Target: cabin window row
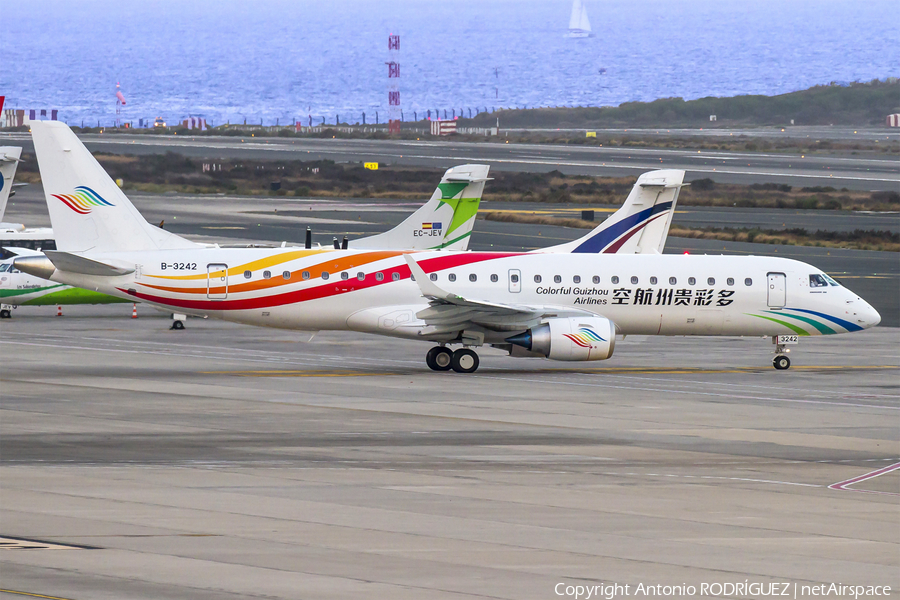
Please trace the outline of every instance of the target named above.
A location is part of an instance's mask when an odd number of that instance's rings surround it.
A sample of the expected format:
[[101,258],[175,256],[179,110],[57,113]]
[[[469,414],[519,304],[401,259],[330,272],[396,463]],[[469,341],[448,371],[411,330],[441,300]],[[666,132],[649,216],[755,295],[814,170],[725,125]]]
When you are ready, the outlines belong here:
[[[309,271],[302,271],[300,275],[302,280],[308,280],[311,276]],[[577,284],[582,283],[582,277],[575,274],[572,278],[572,283]],[[612,276],[609,281],[614,285],[620,284],[620,276]],[[640,278],[632,275],[629,280],[631,284],[636,285],[640,283]],[[289,271],[284,271],[281,276],[285,280],[290,280],[293,274]],[[378,271],[375,275],[376,281],[383,281],[385,277],[384,273]],[[561,275],[553,275],[553,282],[559,284],[564,281]],[[705,280],[707,285],[714,286],[717,280],[713,277],[709,277]],[[349,280],[350,276],[349,272],[340,272],[340,280]],[[697,284],[697,279],[693,277],[687,277],[687,284],[692,286]],[[363,272],[358,272],[355,277],[360,281],[364,281],[367,275]],[[595,275],[591,278],[592,284],[601,284],[601,277]],[[729,276],[726,280],[726,285],[730,287],[735,285],[735,279]],[[458,276],[452,272],[447,275],[449,282],[455,282]],[[677,285],[678,281],[676,277],[668,277],[668,285]],[[657,285],[659,281],[657,277],[651,276],[649,280],[649,285]],[[392,281],[400,281],[400,273],[392,272],[391,277]],[[468,275],[468,281],[477,283],[477,275],[473,273]],[[322,271],[320,275],[321,279],[326,280],[330,279],[330,273]],[[533,281],[538,284],[542,283],[543,279],[541,275],[534,275]],[[490,281],[495,283],[499,281],[499,276],[495,274],[490,274]],[[752,278],[744,278],[744,285],[750,287],[753,283]],[[267,270],[263,272],[263,279],[271,279],[271,271]],[[433,281],[438,281],[438,273],[430,273],[429,278]],[[252,278],[252,271],[248,270],[243,273],[246,279]],[[512,273],[513,284],[518,282],[518,276]]]

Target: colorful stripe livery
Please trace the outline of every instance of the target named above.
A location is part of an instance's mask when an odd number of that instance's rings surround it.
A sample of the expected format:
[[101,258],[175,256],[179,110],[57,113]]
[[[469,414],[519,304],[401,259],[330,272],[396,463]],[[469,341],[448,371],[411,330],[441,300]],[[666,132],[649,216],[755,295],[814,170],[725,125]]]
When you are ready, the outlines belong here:
[[[782,325],[800,336],[806,336],[819,334],[828,335],[840,333],[834,329],[832,324],[836,324],[848,332],[861,331],[863,328],[846,320],[813,310],[786,307],[780,311],[769,310],[764,312],[781,317],[777,318],[770,316],[747,313],[746,314]],[[827,324],[808,316],[794,314],[784,311],[792,311],[817,317],[831,323]],[[804,328],[803,324],[811,326],[814,332]],[[793,319],[790,322],[784,319]]]
[[76,213],[83,215],[91,213],[94,207],[107,206],[115,206],[106,200],[89,187],[83,186],[77,186],[74,193],[66,195],[58,194],[53,194],[53,197],[59,200]]
[[593,342],[603,342],[607,341],[590,328],[582,327],[577,334],[564,334],[564,336],[580,347],[589,348],[593,346]]
[[586,240],[574,249],[572,253],[608,253],[613,254],[632,237],[649,224],[673,208],[673,202],[664,202],[625,218],[600,232],[596,235]]
[[[289,278],[275,277],[243,283],[231,283],[227,286],[209,286],[207,273],[188,276],[151,276],[158,279],[165,279],[171,282],[193,280],[202,284],[185,287],[176,285],[168,286],[138,282],[140,286],[165,292],[189,295],[194,298],[175,298],[121,288],[116,289],[136,298],[191,310],[243,310],[275,307],[328,297],[336,297],[346,293],[388,284],[394,282],[393,275],[397,274],[400,281],[409,279],[411,274],[409,267],[404,263],[362,273],[362,278],[352,276],[353,271],[373,262],[404,254],[398,251],[383,251],[356,254],[332,259],[302,268],[299,273],[292,270]],[[461,253],[420,260],[419,264],[427,274],[479,262],[520,255],[516,253]],[[263,289],[272,290],[274,294],[256,297],[214,300],[209,298],[210,294],[226,294],[230,296]],[[258,269],[263,260],[228,268],[228,276],[248,270],[255,264]],[[323,271],[334,277],[344,271],[352,273],[349,279],[325,280],[322,276]],[[263,263],[267,266],[275,266],[274,256]],[[293,253],[286,253],[281,262],[287,262]],[[274,288],[290,288],[285,291]],[[304,286],[296,290],[297,284]]]

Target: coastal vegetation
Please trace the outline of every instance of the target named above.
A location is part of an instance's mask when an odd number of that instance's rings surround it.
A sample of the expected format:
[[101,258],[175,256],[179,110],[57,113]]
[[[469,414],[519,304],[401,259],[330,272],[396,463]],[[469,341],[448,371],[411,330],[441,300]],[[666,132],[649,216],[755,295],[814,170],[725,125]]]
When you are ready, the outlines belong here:
[[[652,128],[691,127],[717,128],[759,126],[818,125],[866,126],[883,125],[888,114],[900,112],[900,80],[893,78],[841,85],[834,83],[774,96],[748,95],[721,98],[709,97],[686,101],[681,98],[666,98],[648,102],[627,102],[614,107],[533,108],[478,115],[472,119],[460,119],[460,126],[484,127],[493,125],[499,116],[503,127],[577,128],[626,128],[631,127]],[[716,115],[716,120],[711,123],[709,115]]]

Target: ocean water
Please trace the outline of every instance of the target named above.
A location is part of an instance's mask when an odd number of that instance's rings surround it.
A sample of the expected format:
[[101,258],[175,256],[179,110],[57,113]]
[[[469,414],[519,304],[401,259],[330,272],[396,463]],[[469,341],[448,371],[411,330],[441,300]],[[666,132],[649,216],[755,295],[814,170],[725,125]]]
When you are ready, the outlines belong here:
[[387,35],[401,35],[399,91],[405,120],[429,110],[470,111],[506,107],[613,105],[634,100],[783,93],[833,81],[846,82],[900,75],[900,28],[896,24],[896,2],[883,0],[585,0],[595,36],[587,39],[566,39],[570,0],[333,0],[329,2],[290,0],[35,0],[28,2],[3,1],[0,10],[0,95],[7,95],[7,108],[56,108],[68,123],[111,123],[115,117],[115,86],[118,81],[128,101],[122,118],[132,121],[160,116],[170,121],[201,115],[211,122],[291,123],[294,119],[359,122],[364,111],[370,123],[387,117]]

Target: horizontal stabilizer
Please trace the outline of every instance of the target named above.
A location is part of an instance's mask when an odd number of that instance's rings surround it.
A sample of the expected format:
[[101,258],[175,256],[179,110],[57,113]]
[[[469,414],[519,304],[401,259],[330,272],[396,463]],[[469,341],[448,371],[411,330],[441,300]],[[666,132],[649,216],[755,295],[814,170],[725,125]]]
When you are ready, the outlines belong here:
[[63,271],[88,275],[105,276],[117,276],[129,274],[134,272],[134,267],[125,267],[107,263],[77,255],[72,253],[60,251],[48,251],[44,252],[58,270]]

